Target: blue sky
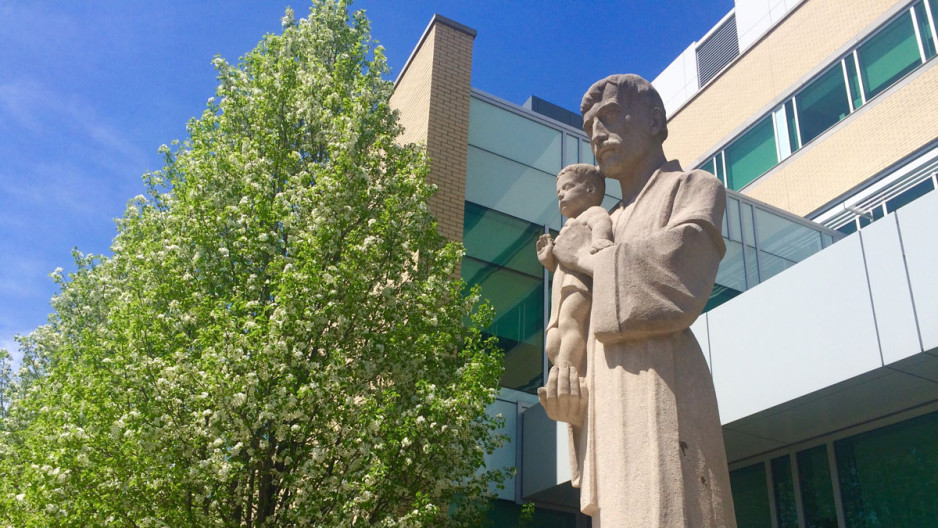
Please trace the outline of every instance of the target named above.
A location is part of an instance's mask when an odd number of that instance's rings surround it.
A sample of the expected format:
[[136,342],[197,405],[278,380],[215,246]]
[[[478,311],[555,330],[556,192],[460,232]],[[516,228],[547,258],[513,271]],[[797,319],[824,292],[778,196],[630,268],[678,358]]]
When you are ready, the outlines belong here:
[[[216,54],[232,61],[252,49],[265,33],[278,32],[285,5],[292,5],[299,17],[307,14],[308,4],[297,1],[91,1],[81,2],[0,0],[0,348],[14,349],[13,334],[25,334],[45,322],[56,289],[48,275],[57,267],[72,269],[72,247],[86,253],[107,254],[115,232],[114,219],[122,214],[128,200],[143,192],[142,173],[162,167],[157,147],[185,137],[185,122],[201,113],[216,84],[211,61]],[[584,90],[594,81],[611,73],[636,73],[652,79],[693,41],[698,39],[733,7],[733,0],[505,1],[435,1],[361,0],[352,7],[366,10],[372,22],[372,36],[385,47],[394,78],[435,12],[478,30],[474,45],[473,86],[520,105],[532,94],[575,111]]]

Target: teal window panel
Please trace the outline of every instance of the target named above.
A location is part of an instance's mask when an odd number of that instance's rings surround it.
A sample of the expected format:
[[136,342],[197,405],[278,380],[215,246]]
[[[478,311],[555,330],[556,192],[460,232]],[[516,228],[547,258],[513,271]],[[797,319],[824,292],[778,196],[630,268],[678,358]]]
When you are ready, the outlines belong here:
[[496,500],[488,511],[487,516],[493,527],[498,528],[534,527],[541,528],[577,528],[576,513],[564,512],[542,508],[535,508],[532,517],[528,519],[522,519],[522,506],[512,502],[501,500]]
[[726,253],[718,269],[718,273],[716,279],[716,284],[722,286],[730,288],[741,292],[747,290],[746,275],[743,257],[743,247],[741,243],[724,239],[726,246]]
[[899,195],[889,200],[885,204],[886,208],[890,213],[913,201],[919,197],[935,189],[933,183],[930,179],[927,179],[906,190]]
[[464,236],[463,241],[467,255],[480,260],[527,274],[538,278],[542,276],[543,268],[536,256],[536,242],[543,232],[543,227],[471,203],[466,201],[464,217]]
[[716,175],[716,170],[715,159],[712,158],[701,166],[701,169],[711,173],[712,174]]
[[469,131],[469,144],[549,173],[555,175],[561,170],[562,136],[560,131],[473,97],[470,102]]
[[724,152],[727,176],[727,185],[734,190],[739,190],[776,165],[778,161],[774,128],[771,115],[769,115],[727,147]]
[[910,12],[907,11],[858,48],[857,52],[863,86],[868,99],[880,93],[921,64],[921,58]]
[[800,135],[802,142],[807,143],[844,118],[850,113],[850,105],[845,81],[841,65],[839,62],[805,87],[795,98],[798,114],[798,123],[800,127]]
[[591,149],[589,141],[585,140],[581,140],[580,145],[580,157],[581,163],[586,163],[595,165],[595,158]]
[[770,461],[775,503],[777,528],[799,528],[793,476],[792,473],[790,457],[786,455]]
[[918,28],[917,28],[922,41],[922,45],[926,60],[936,56],[936,49],[935,40],[932,34],[928,19],[928,15],[924,2],[918,2],[914,7],[915,16]]
[[763,462],[730,472],[731,488],[738,527],[755,528],[772,528],[765,469]]
[[579,162],[579,138],[571,135],[565,135],[565,157],[564,164],[567,165],[575,164]]
[[[929,5],[932,18],[932,22],[938,27],[938,0],[926,0]],[[934,37],[938,38],[938,36]]]
[[860,108],[863,104],[863,96],[861,91],[859,78],[853,54],[850,54],[843,60],[846,68],[850,92],[854,110]]
[[834,528],[838,526],[834,501],[833,488],[826,444],[797,453],[797,460],[802,503],[805,521],[805,528]]
[[480,286],[482,298],[490,303],[495,312],[495,319],[487,330],[488,334],[497,337],[500,348],[505,352],[505,371],[500,382],[502,386],[534,394],[542,382],[543,361],[544,301],[544,280],[484,262],[466,256],[462,263],[462,277],[469,286]]
[[756,207],[755,212],[756,230],[758,238],[757,245],[759,249],[794,263],[802,260],[822,249],[820,232],[798,223]]
[[789,145],[790,143],[791,152],[794,152],[801,148],[801,143],[799,139],[795,114],[793,100],[789,100],[784,104],[787,123]]
[[561,216],[558,208],[556,192],[556,175],[544,172],[470,145],[467,152],[467,167],[466,200],[485,206],[540,225],[547,225],[559,229],[561,225]]
[[838,441],[834,443],[845,521],[848,528],[886,527],[895,528],[916,528],[935,525],[938,511],[938,413],[933,413]]

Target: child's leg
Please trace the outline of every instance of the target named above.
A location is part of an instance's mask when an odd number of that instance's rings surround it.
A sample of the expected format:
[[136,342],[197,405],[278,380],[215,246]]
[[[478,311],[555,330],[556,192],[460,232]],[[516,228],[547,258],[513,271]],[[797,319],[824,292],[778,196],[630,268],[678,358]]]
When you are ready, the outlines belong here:
[[563,362],[568,362],[574,366],[581,377],[585,374],[586,364],[586,347],[591,301],[591,296],[584,291],[572,291],[562,299],[558,321],[558,327],[561,341],[555,364],[559,364]]
[[548,358],[552,364],[557,364],[561,346],[561,332],[558,326],[552,326],[547,330],[546,337],[545,348]]

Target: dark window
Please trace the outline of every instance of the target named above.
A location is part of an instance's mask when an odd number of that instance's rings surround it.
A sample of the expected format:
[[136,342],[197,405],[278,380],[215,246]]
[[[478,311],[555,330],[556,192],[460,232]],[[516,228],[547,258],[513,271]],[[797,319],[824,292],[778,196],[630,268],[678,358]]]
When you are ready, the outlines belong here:
[[798,528],[798,522],[794,486],[790,457],[786,455],[771,460],[771,469],[776,507],[776,519],[778,528]]
[[841,440],[835,443],[839,480],[847,528],[885,527],[894,528],[917,528],[935,525],[938,516],[938,412]]
[[922,63],[911,15],[908,11],[889,24],[869,40],[860,46],[857,50],[863,84],[867,98],[871,98],[884,90]]
[[738,527],[755,528],[768,528],[772,527],[769,505],[765,468],[763,462],[730,472],[731,486],[737,523]]
[[851,112],[842,68],[839,61],[826,72],[806,86],[795,98],[796,102],[802,142],[807,143],[844,118]]
[[826,444],[812,449],[799,452],[797,458],[802,501],[806,528],[837,528],[837,522],[830,469]]

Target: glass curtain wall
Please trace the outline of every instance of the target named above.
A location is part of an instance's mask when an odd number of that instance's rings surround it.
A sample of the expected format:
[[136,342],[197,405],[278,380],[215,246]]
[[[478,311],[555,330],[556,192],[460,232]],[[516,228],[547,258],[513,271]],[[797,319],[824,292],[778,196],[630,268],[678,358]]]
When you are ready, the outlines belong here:
[[790,98],[761,119],[700,166],[718,176],[732,190],[742,189],[798,150],[936,55],[936,39],[934,22],[937,0],[921,0],[901,13],[803,87]]
[[[832,528],[840,526],[847,528],[919,528],[936,525],[938,515],[938,412],[933,412],[915,418],[773,458],[731,471],[731,483],[739,527],[772,526],[770,499],[774,502],[776,528]],[[838,519],[836,492],[842,509],[842,525]],[[771,473],[766,480],[766,466]],[[792,468],[797,467],[797,477]],[[799,515],[804,523],[799,525]]]

